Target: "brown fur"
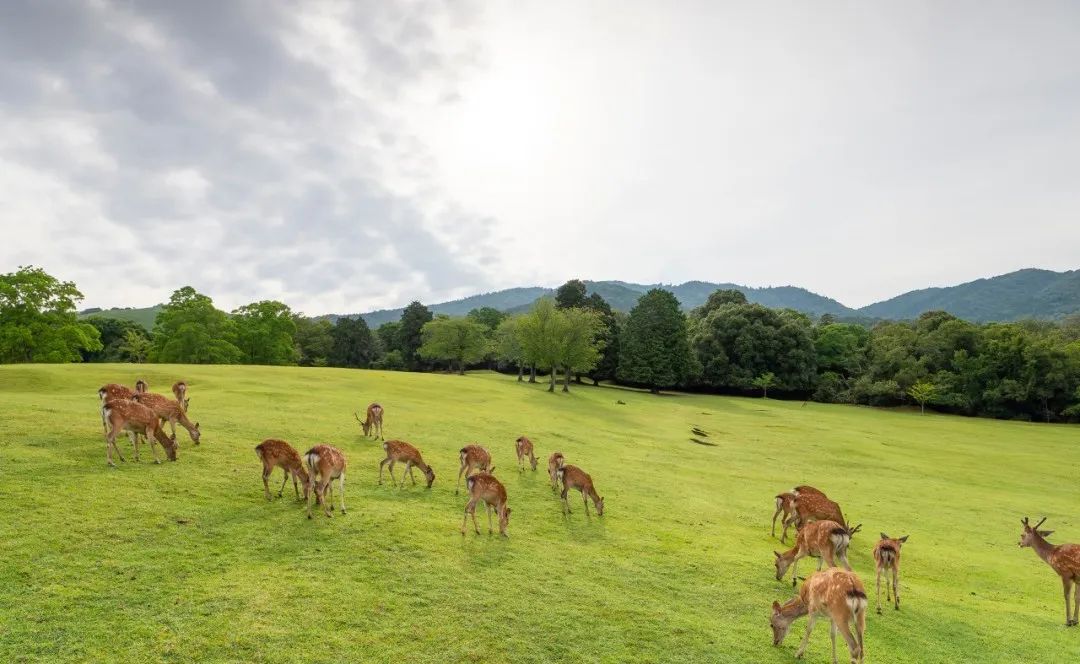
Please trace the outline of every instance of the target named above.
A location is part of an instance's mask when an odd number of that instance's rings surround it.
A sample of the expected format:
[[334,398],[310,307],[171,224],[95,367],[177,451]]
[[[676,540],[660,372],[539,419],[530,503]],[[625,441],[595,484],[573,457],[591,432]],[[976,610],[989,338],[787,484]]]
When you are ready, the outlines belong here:
[[560,452],[556,451],[549,457],[548,464],[548,471],[553,492],[558,490],[558,471],[565,463],[564,455]]
[[183,381],[179,381],[174,383],[171,389],[181,409],[186,413],[189,401],[187,397],[187,384]]
[[[1080,623],[1080,591],[1074,592],[1076,584],[1080,584],[1080,544],[1069,544],[1053,545],[1045,539],[1054,531],[1043,531],[1038,529],[1046,519],[1042,519],[1037,525],[1031,526],[1026,517],[1022,520],[1023,530],[1019,544],[1020,547],[1031,547],[1040,558],[1050,566],[1061,579],[1063,586],[1066,615],[1066,626],[1074,626]],[[1075,594],[1071,615],[1070,613],[1070,594]]]
[[783,526],[781,538],[781,542],[786,542],[786,536],[789,525],[789,520],[793,513],[795,497],[794,493],[790,492],[779,493],[775,498],[776,509],[772,518],[772,536],[776,537],[776,522],[778,517],[782,514],[781,523]]
[[[304,454],[304,458],[313,487],[316,503],[323,503],[325,515],[332,518],[333,498],[332,480],[338,479],[341,504],[341,513],[346,515],[346,507],[344,493],[345,474],[347,463],[344,455],[339,449],[327,444],[317,444]],[[308,519],[312,518],[311,502],[309,498],[307,502],[307,511]],[[330,501],[326,500],[326,489],[330,487]]]
[[369,436],[372,430],[378,431],[376,435],[381,439],[384,439],[383,434],[383,407],[377,403],[372,403],[367,407],[365,420],[360,420],[357,412],[353,414],[361,425],[365,437]]
[[414,466],[420,468],[427,480],[427,488],[430,489],[435,478],[435,472],[423,461],[420,451],[412,445],[404,441],[396,440],[392,440],[382,443],[387,456],[379,464],[379,484],[382,484],[383,467],[388,463],[392,483],[397,484],[393,474],[393,468],[396,462],[404,462],[406,465],[402,480],[401,487],[405,486],[405,477],[407,473],[414,487],[416,483],[412,470]]
[[576,466],[572,465],[564,465],[558,469],[558,474],[563,484],[561,495],[565,513],[571,513],[567,497],[568,489],[576,489],[580,491],[584,502],[586,515],[589,514],[588,498],[592,498],[598,515],[602,517],[604,510],[604,499],[598,495],[594,487],[592,479],[589,475]]
[[303,500],[308,501],[311,481],[298,452],[288,442],[277,439],[267,439],[254,448],[263,465],[262,479],[264,484],[265,495],[267,500],[272,500],[268,483],[269,478],[274,468],[282,468],[284,472],[283,481],[278,493],[278,497],[282,496],[284,487],[291,475],[297,499],[300,499],[298,484],[302,484],[304,488]]
[[127,430],[135,448],[135,460],[139,461],[139,433],[149,440],[155,463],[160,463],[156,451],[155,443],[159,443],[164,447],[168,460],[175,461],[177,457],[175,441],[164,434],[158,417],[150,408],[129,399],[106,400],[101,411],[109,426],[109,430],[106,435],[107,459],[109,465],[113,467],[112,452],[116,451],[122,462],[124,460],[115,443],[116,436],[122,431]]
[[[901,547],[908,540],[908,535],[898,538],[889,538],[887,534],[881,533],[881,538],[876,544],[873,550],[873,557],[875,562],[876,580],[876,613],[882,613],[881,606],[881,581],[882,573],[886,574],[886,601],[894,601],[894,609],[899,610],[898,572],[900,564],[900,555]],[[891,598],[889,579],[891,574]]]
[[537,460],[534,454],[534,450],[533,445],[529,438],[522,436],[515,441],[515,448],[520,471],[524,471],[524,458],[528,457],[533,471],[537,470]]
[[468,444],[459,451],[460,464],[459,474],[455,489],[455,494],[458,494],[462,476],[468,477],[471,471],[484,471],[490,473],[494,472],[494,467],[491,463],[491,455],[486,449],[476,444]]
[[[809,615],[806,633],[795,655],[797,659],[803,657],[817,617],[827,616],[831,623],[833,661],[836,662],[835,634],[838,630],[848,645],[852,664],[863,661],[865,655],[864,640],[866,607],[867,601],[863,585],[855,573],[838,568],[830,568],[813,574],[804,582],[798,596],[783,605],[773,601],[771,622],[775,647],[781,645],[795,619]],[[852,623],[855,627],[855,635],[849,630]]]
[[794,504],[794,518],[796,527],[801,528],[812,521],[825,520],[835,521],[843,526],[847,525],[839,505],[821,493],[797,492]]
[[175,440],[177,422],[186,429],[192,441],[198,446],[201,435],[198,423],[192,423],[187,416],[186,412],[179,402],[158,394],[146,392],[134,395],[134,400],[152,409],[162,422],[168,422],[171,430],[171,436]]
[[507,504],[507,494],[505,489],[498,479],[486,472],[481,472],[467,477],[466,486],[470,498],[465,508],[461,531],[464,536],[467,522],[470,513],[473,520],[475,532],[480,533],[475,514],[476,505],[480,500],[484,502],[488,516],[489,524],[489,534],[493,533],[491,516],[493,511],[499,516],[499,531],[502,536],[508,537],[507,528],[511,511]]
[[849,571],[851,567],[847,560],[847,552],[852,534],[837,522],[826,520],[809,523],[797,533],[795,546],[785,553],[775,552],[776,580],[782,580],[788,568],[792,569],[792,585],[797,585],[797,564],[800,559],[807,556],[818,557],[818,571],[825,562],[830,568],[835,566],[838,559]]

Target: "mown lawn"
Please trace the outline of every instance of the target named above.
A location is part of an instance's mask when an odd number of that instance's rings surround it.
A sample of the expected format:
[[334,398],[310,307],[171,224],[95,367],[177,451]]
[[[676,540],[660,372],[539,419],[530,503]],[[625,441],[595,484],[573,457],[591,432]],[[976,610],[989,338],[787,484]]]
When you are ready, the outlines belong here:
[[[769,524],[776,492],[806,482],[826,490],[863,529],[853,542],[851,561],[873,598],[872,546],[878,532],[912,536],[903,551],[902,611],[868,615],[867,662],[1062,662],[1080,656],[1080,628],[1065,629],[1060,581],[1030,550],[1017,549],[1021,516],[1047,517],[1055,542],[1080,540],[1080,429],[779,401],[680,395],[655,396],[616,389],[582,387],[565,396],[496,375],[447,376],[325,369],[108,365],[0,367],[0,582],[0,661],[468,662],[543,661],[670,662],[791,662],[805,623],[800,620],[781,649],[770,646],[769,603],[792,595],[791,586],[774,580]],[[105,381],[132,383],[139,376],[163,393],[176,378],[189,381],[192,417],[202,422],[203,444],[196,448],[182,431],[177,463],[132,463],[129,442],[120,441],[128,463],[107,469],[96,390]],[[318,441],[338,445],[348,456],[347,515],[309,521],[292,495],[265,502],[254,446],[265,437],[282,437],[302,450]],[[464,497],[454,495],[458,449],[472,440],[489,447],[513,509],[508,538],[459,534]],[[381,446],[363,438],[351,413],[374,399],[386,408],[386,434],[416,443],[438,474],[433,490],[376,486]],[[607,514],[586,519],[577,496],[566,519],[548,485],[543,462],[555,448],[591,473],[606,501]],[[542,460],[539,472],[518,474],[513,452],[516,436],[530,435]],[[820,622],[805,661],[829,662],[828,624]],[[708,432],[709,447],[689,442],[695,425]]]

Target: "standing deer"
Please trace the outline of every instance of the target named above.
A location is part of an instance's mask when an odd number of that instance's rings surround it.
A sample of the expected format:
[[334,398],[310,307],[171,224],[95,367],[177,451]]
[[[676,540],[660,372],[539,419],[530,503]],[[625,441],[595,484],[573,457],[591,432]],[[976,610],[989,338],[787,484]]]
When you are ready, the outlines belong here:
[[1072,611],[1070,615],[1070,596],[1073,592],[1075,584],[1080,583],[1080,544],[1070,544],[1052,545],[1045,539],[1054,531],[1040,531],[1039,527],[1046,521],[1045,517],[1034,526],[1030,526],[1028,518],[1024,516],[1022,520],[1023,530],[1019,544],[1020,548],[1029,547],[1061,577],[1064,593],[1066,616],[1066,626],[1076,626],[1080,620],[1080,591],[1076,592]]
[[[120,399],[129,400],[137,393],[124,385],[113,383],[108,383],[99,388],[98,392],[104,432],[107,434],[109,429],[108,423],[104,413],[104,406],[107,401]],[[137,389],[141,386],[145,392],[146,384],[141,379],[136,385]]]
[[262,477],[266,499],[272,500],[269,488],[268,481],[274,468],[281,467],[284,472],[283,481],[278,493],[278,497],[282,496],[284,487],[290,476],[292,476],[297,499],[300,499],[298,483],[304,486],[304,501],[308,501],[311,484],[311,480],[297,451],[285,441],[277,439],[267,439],[254,448],[263,466]]
[[795,493],[793,522],[798,530],[813,521],[826,520],[834,521],[843,526],[847,525],[839,505],[821,493],[811,493],[800,491]]
[[[346,460],[342,452],[333,446],[326,444],[318,444],[306,452],[304,456],[310,478],[313,485],[316,503],[323,503],[325,515],[332,518],[333,502],[333,494],[332,481],[338,479],[342,514],[346,514],[345,493],[345,482]],[[309,519],[313,519],[310,498],[307,502],[307,515]],[[325,493],[329,486],[330,496],[327,501]]]
[[476,444],[469,444],[462,448],[459,453],[461,466],[460,465],[459,474],[455,488],[455,494],[458,494],[461,479],[463,475],[467,478],[472,470],[484,471],[490,473],[494,473],[494,467],[491,462],[491,457],[489,452],[482,447]]
[[197,446],[200,442],[201,434],[198,423],[192,423],[187,416],[186,411],[178,401],[171,400],[164,396],[147,392],[134,395],[134,400],[150,408],[156,413],[162,423],[168,422],[171,430],[171,436],[175,442],[176,436],[176,427],[177,423],[187,430],[190,438]]
[[377,403],[372,403],[367,408],[365,420],[361,420],[355,411],[354,416],[360,424],[362,428],[364,437],[368,437],[371,431],[377,431],[377,436],[384,441],[383,432],[383,408]]
[[582,496],[586,514],[589,515],[588,498],[592,498],[598,516],[602,516],[604,511],[604,499],[597,494],[590,476],[575,465],[563,465],[558,470],[558,476],[564,485],[561,494],[565,513],[571,513],[567,497],[569,489],[578,489]]
[[[829,618],[833,660],[836,664],[836,633],[838,629],[848,645],[852,664],[862,662],[865,654],[864,647],[865,619],[867,600],[863,585],[855,573],[837,567],[813,573],[804,583],[796,597],[783,605],[775,600],[772,605],[771,622],[774,646],[781,645],[795,620],[805,615],[809,616],[806,632],[795,655],[796,659],[801,659],[806,650],[813,627],[818,617],[825,616]],[[852,623],[855,627],[855,636],[849,630]]]
[[776,580],[782,580],[788,568],[792,568],[792,586],[797,585],[797,564],[800,559],[807,556],[818,557],[818,570],[820,570],[824,561],[830,568],[835,566],[838,559],[848,571],[852,569],[846,557],[852,535],[859,531],[860,525],[850,530],[834,521],[824,520],[808,524],[797,533],[795,546],[785,553],[775,552]]
[[405,441],[395,440],[383,442],[383,448],[387,455],[379,464],[379,484],[382,484],[383,467],[389,462],[389,471],[393,485],[397,483],[393,475],[393,468],[396,462],[402,461],[406,464],[401,485],[404,489],[406,473],[412,481],[414,487],[416,483],[412,470],[413,466],[420,468],[427,480],[427,488],[430,489],[435,478],[435,473],[423,460],[418,449]]
[[793,513],[794,507],[795,496],[793,492],[784,492],[776,495],[775,499],[776,509],[772,518],[772,537],[776,537],[776,525],[777,517],[782,514],[781,522],[783,528],[780,542],[786,542],[786,535],[789,523],[789,519]]
[[533,445],[529,438],[522,436],[515,440],[516,455],[518,459],[520,472],[524,472],[524,460],[526,456],[528,457],[533,471],[537,470],[537,460],[534,454]]
[[171,389],[176,398],[176,400],[180,405],[182,410],[186,412],[189,404],[189,400],[187,397],[187,387],[186,382],[182,381],[174,383]]
[[170,462],[177,458],[175,441],[165,435],[157,415],[149,408],[132,400],[117,399],[106,401],[101,412],[110,426],[106,436],[108,466],[115,466],[112,459],[112,452],[116,451],[121,461],[125,461],[115,443],[117,435],[124,430],[128,431],[135,450],[135,460],[139,462],[139,442],[138,435],[141,434],[149,440],[155,463],[160,463],[156,451],[155,442],[161,443]]
[[[881,538],[873,548],[873,557],[875,561],[876,575],[876,612],[881,615],[881,580],[882,574],[891,575],[891,581],[892,599],[895,609],[899,610],[898,572],[900,564],[900,553],[902,545],[906,542],[909,536],[905,536],[895,539],[890,538],[886,533],[880,533]],[[890,602],[889,589],[889,580],[887,575],[886,582],[886,600]]]
[[504,537],[508,537],[507,528],[511,511],[507,504],[507,493],[502,484],[492,474],[485,472],[480,472],[466,477],[466,487],[470,498],[465,508],[461,532],[464,537],[469,514],[471,514],[476,534],[481,534],[476,520],[475,511],[477,503],[483,500],[487,512],[489,524],[489,534],[493,533],[492,524],[492,514],[493,510],[498,516],[500,534]]
[[552,491],[558,491],[558,470],[564,466],[565,462],[564,455],[560,452],[556,451],[549,457],[548,464],[548,472],[551,483]]

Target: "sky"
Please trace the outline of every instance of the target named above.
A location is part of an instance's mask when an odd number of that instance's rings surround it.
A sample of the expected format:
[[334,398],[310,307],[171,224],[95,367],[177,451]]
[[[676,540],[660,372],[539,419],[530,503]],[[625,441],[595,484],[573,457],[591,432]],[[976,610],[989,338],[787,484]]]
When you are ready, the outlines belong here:
[[1027,267],[1080,269],[1080,4],[1073,2],[642,2],[632,1],[417,2],[6,0],[0,9],[0,273],[31,263],[79,286],[86,306],[149,306],[190,284],[227,310],[257,300],[278,299],[309,315],[368,311],[525,285],[555,286],[570,278],[673,284],[694,279],[757,286],[798,285],[857,307],[923,286],[954,284]]

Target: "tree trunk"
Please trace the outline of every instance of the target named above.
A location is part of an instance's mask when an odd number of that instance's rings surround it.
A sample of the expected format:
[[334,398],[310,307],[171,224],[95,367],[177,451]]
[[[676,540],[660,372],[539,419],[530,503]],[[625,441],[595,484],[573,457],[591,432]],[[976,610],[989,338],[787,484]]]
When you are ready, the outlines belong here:
[[518,364],[518,368],[517,381],[522,383],[523,379],[523,363],[519,362]]
[[576,384],[582,384],[582,377],[580,373],[576,374],[575,375],[575,380]]
[[460,375],[464,375],[465,373],[465,368],[463,359],[459,359],[458,364],[458,374]]
[[569,387],[571,375],[571,371],[569,367],[564,367],[564,371],[565,373],[564,378],[564,382],[562,390],[564,392],[569,392]]
[[556,370],[554,366],[551,369],[549,385],[548,392],[555,392],[556,376]]
[[920,402],[920,404],[921,414],[925,414],[925,404],[924,402]]
[[533,363],[530,367],[530,374],[529,383],[536,383],[536,365]]

